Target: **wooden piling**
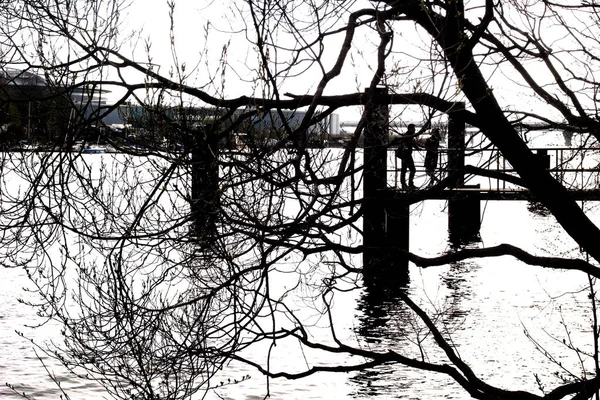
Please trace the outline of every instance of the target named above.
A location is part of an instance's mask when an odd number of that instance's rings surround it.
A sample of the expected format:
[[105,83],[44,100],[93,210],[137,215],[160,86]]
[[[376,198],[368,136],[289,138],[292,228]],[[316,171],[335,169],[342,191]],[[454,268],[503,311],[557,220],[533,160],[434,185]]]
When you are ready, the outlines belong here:
[[364,175],[363,186],[364,200],[363,207],[364,211],[363,218],[363,243],[364,247],[363,258],[363,267],[365,275],[377,274],[378,267],[387,258],[382,255],[381,248],[385,235],[385,210],[382,204],[382,192],[386,187],[387,153],[389,117],[388,105],[379,98],[388,94],[387,88],[377,88],[373,91],[365,90],[366,105],[364,110],[366,121],[364,132]]
[[[465,109],[465,106],[463,102],[456,102],[452,108],[448,113],[448,134],[447,138],[448,150],[448,171],[450,176],[455,172],[460,171],[464,168],[465,162],[465,150],[466,146],[465,139],[465,122],[462,113]],[[461,187],[464,183],[464,174],[460,173],[450,182],[450,187],[456,188]]]
[[365,95],[367,99],[365,106],[365,113],[366,123],[364,133],[364,176],[363,187],[364,191],[363,216],[363,242],[364,246],[363,259],[364,280],[368,283],[382,282],[389,283],[395,280],[398,285],[397,278],[407,276],[408,264],[406,257],[398,249],[408,250],[409,234],[409,205],[390,198],[390,191],[387,186],[387,163],[389,139],[389,113],[387,101],[388,88],[377,88],[372,92],[367,90]]
[[479,240],[481,204],[479,191],[480,185],[464,185],[449,198],[448,207],[448,229],[450,242],[458,245],[465,242],[470,242]]
[[390,282],[394,285],[406,286],[408,282],[408,259],[405,252],[409,250],[410,232],[410,204],[406,201],[396,199],[394,202],[388,202],[385,208],[385,229],[384,244],[387,250],[384,253],[387,259],[378,266],[378,278],[382,281]]
[[465,136],[465,123],[462,114],[465,108],[464,103],[458,101],[449,113],[448,130],[448,174],[455,177],[450,183],[450,188],[457,189],[449,199],[448,208],[448,228],[450,241],[455,244],[479,239],[480,225],[480,202],[479,185],[465,185],[463,169],[465,165],[465,151],[466,147]]
[[207,125],[200,130],[194,131],[190,136],[189,144],[191,148],[191,192],[190,205],[193,224],[192,235],[203,245],[209,246],[217,235],[217,223],[220,206],[219,191],[218,160],[218,136],[212,125]]

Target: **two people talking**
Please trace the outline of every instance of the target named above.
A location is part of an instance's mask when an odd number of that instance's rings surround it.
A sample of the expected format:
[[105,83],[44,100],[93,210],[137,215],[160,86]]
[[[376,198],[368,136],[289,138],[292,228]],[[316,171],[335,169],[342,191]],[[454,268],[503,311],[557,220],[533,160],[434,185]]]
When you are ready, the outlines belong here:
[[[421,147],[426,150],[426,154],[424,163],[426,175],[430,178],[428,185],[431,186],[439,181],[436,175],[436,171],[438,163],[439,149],[441,135],[439,129],[434,128],[428,138],[423,141],[417,141],[417,136],[415,124],[408,124],[406,133],[393,141],[392,144],[397,144],[396,156],[401,159],[401,181],[402,189],[407,190],[415,189],[414,178],[416,171],[413,155],[413,150],[415,146]],[[408,171],[408,185],[406,177]]]

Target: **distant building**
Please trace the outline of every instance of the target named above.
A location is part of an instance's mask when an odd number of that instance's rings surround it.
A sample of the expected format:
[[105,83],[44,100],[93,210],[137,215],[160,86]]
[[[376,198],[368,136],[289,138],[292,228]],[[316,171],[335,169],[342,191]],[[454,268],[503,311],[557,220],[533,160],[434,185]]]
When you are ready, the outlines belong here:
[[5,144],[26,139],[42,142],[64,140],[66,134],[80,122],[87,121],[78,128],[83,129],[93,123],[96,111],[106,104],[101,96],[108,91],[93,87],[77,88],[68,88],[59,84],[52,84],[44,77],[32,71],[5,67],[0,70],[0,143]]
[[[135,128],[148,128],[151,122],[153,126],[158,113],[167,117],[166,119],[185,126],[191,129],[201,129],[205,126],[210,125],[223,116],[226,110],[210,107],[164,108],[157,111],[140,105],[127,104],[120,107],[102,119],[106,125],[129,125]],[[223,123],[225,127],[236,125],[235,134],[243,134],[262,138],[283,139],[287,134],[286,125],[292,132],[298,129],[306,115],[306,111],[298,110],[270,110],[264,114],[259,111],[237,124],[237,119],[251,111],[251,109],[245,108],[236,111],[228,120]],[[309,139],[340,134],[340,123],[338,114],[333,114],[320,123],[311,125],[307,130]]]
[[[65,86],[48,85],[45,78],[31,71],[6,67],[0,70],[0,84],[1,92],[9,98],[16,101],[33,100],[46,100],[52,94],[57,95],[62,91],[66,93]],[[106,103],[102,95],[110,92],[97,87],[89,87],[83,88],[68,88],[68,94],[75,105],[85,105],[89,104],[100,105],[105,105]]]
[[29,71],[25,71],[7,67],[0,70],[0,85],[4,91],[12,91],[16,92],[31,87],[46,87],[46,80],[42,77]]
[[[52,96],[60,93],[62,87],[49,85],[44,77],[31,71],[5,68],[0,71],[0,101],[4,100],[5,105],[12,102],[20,105],[17,119],[26,120],[30,130],[35,129],[35,125],[40,123],[40,103],[49,103]],[[302,110],[270,110],[265,113],[258,112],[240,125],[240,129],[246,133],[275,138],[285,136],[286,124],[292,132],[298,129],[307,112]],[[68,107],[69,118],[79,120],[90,119],[91,124],[96,124],[92,121],[106,112],[108,106],[103,95],[110,92],[99,87],[88,86],[80,88],[70,88],[64,103],[71,102],[60,107]],[[140,126],[156,120],[157,114],[152,110],[139,105],[125,104],[101,117],[101,121],[106,125],[125,125]],[[177,122],[185,121],[190,128],[200,128],[219,116],[222,112],[212,107],[189,107],[184,109],[175,107],[160,109],[168,118]],[[322,121],[309,127],[307,131],[309,137],[340,135],[340,123],[338,114],[332,114]],[[243,113],[247,113],[250,109],[241,109],[234,114],[226,125],[234,124],[236,119]],[[10,110],[5,110],[7,114],[10,114]]]

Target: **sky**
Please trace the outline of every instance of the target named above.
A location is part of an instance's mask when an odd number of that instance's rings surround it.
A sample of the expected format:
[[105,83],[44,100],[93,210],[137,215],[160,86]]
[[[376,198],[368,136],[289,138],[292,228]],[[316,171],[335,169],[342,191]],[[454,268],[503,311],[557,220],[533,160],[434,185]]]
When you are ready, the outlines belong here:
[[[226,72],[225,83],[225,96],[229,98],[245,95],[254,95],[262,98],[263,92],[251,81],[256,75],[258,55],[255,49],[246,40],[240,20],[232,6],[232,1],[205,1],[177,0],[174,13],[175,29],[174,41],[176,53],[171,52],[170,39],[170,21],[167,0],[135,0],[128,10],[123,31],[140,31],[138,39],[129,43],[124,53],[143,63],[147,61],[145,46],[146,39],[151,45],[152,63],[160,65],[159,73],[166,76],[172,71],[175,58],[180,66],[185,64],[188,84],[203,88],[210,79],[206,70],[216,70],[225,45],[227,47],[227,60],[230,65]],[[369,84],[372,77],[373,61],[376,56],[375,49],[366,45],[361,51],[353,51],[340,76],[329,83],[325,94],[330,95],[351,93],[364,90]],[[281,91],[301,95],[314,92],[319,79],[322,75],[321,71],[314,69],[297,77],[289,79]],[[333,66],[341,45],[342,36],[338,35],[327,42],[327,49],[323,55],[324,66],[327,70]],[[339,111],[343,120],[358,120],[360,110],[357,106]],[[205,86],[209,92],[219,90],[221,76],[217,76],[217,85]],[[360,31],[358,39],[367,43],[371,40],[364,37]],[[140,79],[139,75],[131,74],[132,79]],[[286,39],[282,37],[280,44],[285,45]],[[210,29],[208,39],[206,35],[206,28]]]
[[[251,21],[247,15],[241,20],[235,6],[244,2],[228,0],[210,1],[175,0],[174,53],[171,46],[168,0],[133,0],[123,19],[122,32],[139,32],[135,39],[123,45],[123,53],[142,63],[149,61],[145,49],[146,40],[150,45],[151,62],[159,66],[159,74],[167,76],[174,71],[173,65],[185,66],[186,83],[203,89],[212,94],[221,94],[228,98],[246,95],[263,96],[261,89],[252,79],[257,76],[258,56],[255,48],[247,42],[243,28]],[[435,79],[430,78],[429,65],[425,57],[417,58],[429,45],[429,37],[419,32],[413,22],[395,22],[394,52],[388,64],[388,70],[397,69],[399,79],[386,82],[399,92],[417,91],[421,82],[435,82],[434,86],[424,88],[435,92],[439,87],[439,74],[434,72]],[[368,86],[373,74],[373,61],[376,56],[372,36],[364,35],[367,30],[362,29],[356,39],[356,45],[346,63],[340,76],[330,83],[325,93],[330,95],[357,92]],[[535,112],[540,110],[540,101],[528,91],[518,87],[519,78],[513,71],[505,69],[500,72],[494,64],[482,68],[491,76],[490,82],[495,94],[505,108],[519,107]],[[316,67],[288,80],[281,92],[289,92],[299,95],[313,93],[322,74]],[[327,40],[323,59],[325,70],[332,67],[341,44],[341,34]],[[413,121],[423,117],[421,111],[416,107],[400,108],[401,119]],[[355,107],[338,111],[342,120],[357,120],[361,109]],[[461,91],[449,84],[444,97],[463,101]],[[283,46],[291,46],[299,42],[281,33],[276,42]],[[537,79],[546,72],[538,66],[527,65]],[[293,10],[292,17],[307,20],[307,16],[300,7]],[[225,48],[228,66],[223,76],[219,64],[223,57]],[[357,0],[355,6],[372,4],[366,0]],[[142,78],[132,74],[130,78],[134,80]],[[409,72],[411,80],[404,79]],[[552,36],[549,43],[556,43]]]

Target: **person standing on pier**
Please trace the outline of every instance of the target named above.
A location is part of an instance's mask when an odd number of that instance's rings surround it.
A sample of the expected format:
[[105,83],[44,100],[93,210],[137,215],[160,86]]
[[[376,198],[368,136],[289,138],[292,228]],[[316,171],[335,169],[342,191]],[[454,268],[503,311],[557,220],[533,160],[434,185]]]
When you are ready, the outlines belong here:
[[[414,145],[415,129],[415,125],[410,123],[407,127],[407,132],[398,139],[399,143],[398,149],[396,153],[396,156],[401,159],[401,181],[402,189],[414,189],[414,178],[416,170],[412,154]],[[408,186],[406,183],[406,175],[407,170],[409,171]]]
[[426,173],[430,179],[429,186],[433,185],[439,181],[435,174],[438,162],[439,145],[441,138],[440,132],[438,128],[432,130],[430,137],[425,140],[424,146],[426,150],[426,154],[424,164]]

